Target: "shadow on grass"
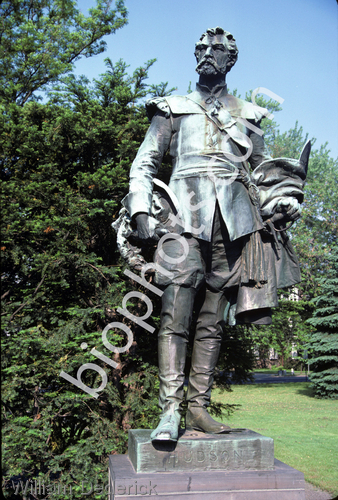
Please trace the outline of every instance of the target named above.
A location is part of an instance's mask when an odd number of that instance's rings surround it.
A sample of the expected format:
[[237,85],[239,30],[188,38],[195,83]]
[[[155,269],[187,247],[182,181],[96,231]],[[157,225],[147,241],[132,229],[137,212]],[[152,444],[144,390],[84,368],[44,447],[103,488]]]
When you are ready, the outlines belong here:
[[308,397],[315,398],[315,394],[313,388],[310,386],[306,386],[308,387],[302,387],[297,390],[297,393]]
[[[247,384],[247,387],[258,389],[261,388],[276,388],[276,386],[280,386],[289,385],[289,383],[277,382],[279,383],[265,383],[259,382],[261,383],[257,383]],[[244,385],[243,383],[242,385]],[[294,386],[294,383],[293,384]]]
[[286,386],[294,388],[300,394],[314,397],[313,396],[313,390],[308,386],[309,382],[280,382],[268,383],[270,382],[265,383],[259,382],[261,383],[245,384],[237,384],[240,385],[245,385],[250,388],[255,389],[265,388],[269,389],[271,388],[276,390],[277,387],[285,388]]
[[[294,382],[296,383],[292,383],[292,386],[295,390],[295,392],[303,396],[306,396],[311,398],[315,398],[315,393],[309,382],[303,383],[305,382]],[[257,389],[264,387],[264,389],[269,389],[274,388],[272,389],[276,390],[276,387],[281,387],[282,385],[284,389],[286,385],[291,387],[291,384],[287,382],[286,383],[280,382],[282,383],[266,383],[250,384],[250,388]]]

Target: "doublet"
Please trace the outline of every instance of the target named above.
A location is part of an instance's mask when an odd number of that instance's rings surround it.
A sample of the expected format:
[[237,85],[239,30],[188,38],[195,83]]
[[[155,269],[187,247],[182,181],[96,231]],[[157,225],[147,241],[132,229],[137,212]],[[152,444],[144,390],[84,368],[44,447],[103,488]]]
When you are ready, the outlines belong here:
[[266,110],[228,94],[225,86],[220,86],[211,92],[205,87],[197,85],[197,90],[186,96],[173,96],[151,99],[147,104],[148,115],[151,119],[151,124],[131,168],[130,177],[130,192],[124,200],[124,204],[131,216],[140,212],[151,213],[153,182],[161,163],[164,154],[168,149],[172,160],[172,171],[169,187],[176,196],[179,204],[179,215],[182,222],[180,232],[189,233],[202,240],[211,241],[213,219],[217,201],[231,241],[259,230],[263,227],[258,206],[243,179],[250,179],[250,171],[258,166],[261,162],[270,159],[258,126]]
[[[199,243],[199,248],[190,240],[190,258],[194,260],[187,272],[180,266],[174,270],[165,262],[158,263],[175,274],[174,282],[194,287],[199,280],[192,272],[196,266],[209,287],[224,291],[231,281],[229,277],[218,273],[218,268],[226,268],[227,255],[220,256],[211,273],[205,271],[207,264],[195,256],[203,253],[205,243],[216,248],[213,231],[215,218],[226,227],[221,230],[229,253],[241,244],[240,273],[237,278],[238,291],[231,296],[232,325],[242,313],[269,309],[278,305],[277,289],[291,286],[300,281],[299,263],[288,238],[284,232],[276,232],[272,222],[266,222],[275,212],[278,202],[286,197],[295,197],[301,203],[303,199],[303,187],[306,176],[306,166],[299,160],[284,158],[272,159],[267,151],[260,127],[261,118],[268,113],[265,109],[228,94],[224,85],[211,90],[197,84],[197,90],[185,96],[173,96],[149,99],[146,106],[151,125],[132,165],[130,173],[130,191],[122,202],[132,218],[137,213],[152,214],[153,188],[154,180],[165,154],[168,150],[172,160],[172,171],[168,190],[176,201],[179,222],[173,230]],[[157,282],[164,286],[169,285],[162,276],[158,276]],[[170,251],[175,253],[177,249],[168,240]],[[223,282],[216,285],[222,276]]]

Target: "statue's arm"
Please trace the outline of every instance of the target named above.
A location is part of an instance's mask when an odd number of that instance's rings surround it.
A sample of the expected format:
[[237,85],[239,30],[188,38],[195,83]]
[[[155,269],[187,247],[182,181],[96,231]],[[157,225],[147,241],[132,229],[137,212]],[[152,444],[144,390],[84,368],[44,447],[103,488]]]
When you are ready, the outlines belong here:
[[[299,197],[294,186],[292,186],[283,190],[279,189],[278,196],[274,197],[275,202],[270,204],[270,210],[267,206],[265,211],[263,209],[263,215],[266,219],[278,213],[282,214],[278,218],[288,221],[292,221],[298,219],[301,213],[301,206],[299,202]],[[274,161],[270,155],[263,136],[251,130],[249,135],[253,148],[249,160],[252,170],[254,170],[265,161]],[[275,186],[281,182],[286,175],[276,175],[276,169],[271,169],[266,179],[268,186],[271,182],[272,189],[277,193]],[[260,128],[259,122],[254,125]]]
[[139,149],[136,157],[131,167],[130,174],[129,194],[124,198],[123,203],[132,218],[138,213],[142,213],[151,214],[151,210],[153,187],[153,178],[157,173],[162,161],[163,155],[167,151],[170,141],[172,132],[171,127],[171,121],[159,110],[152,119],[151,123],[144,140]]
[[140,239],[145,240],[152,239],[154,235],[149,228],[149,222],[148,218],[151,213],[153,188],[153,178],[157,173],[162,161],[163,156],[169,146],[172,133],[171,118],[167,116],[159,109],[153,117],[151,123],[144,140],[139,149],[136,157],[131,167],[130,174],[129,194],[123,199],[123,204],[128,211],[130,216],[134,219],[137,225],[138,234]]
[[290,173],[298,162],[295,160],[285,158],[282,163],[278,159],[274,159],[270,156],[263,137],[255,132],[251,132],[249,136],[253,146],[253,150],[249,160],[251,166],[253,170],[252,176],[260,191],[260,195],[262,208],[262,214],[265,219],[273,217],[277,220],[286,222],[295,220],[299,218],[301,214],[302,189],[304,180],[302,176],[298,176]]
[[[272,158],[265,143],[263,135],[249,129],[249,137],[251,141],[253,147],[252,152],[248,160],[253,171],[258,166],[265,160],[271,160]],[[247,120],[252,123],[256,128],[261,129],[260,124],[260,120],[255,122],[252,120]]]

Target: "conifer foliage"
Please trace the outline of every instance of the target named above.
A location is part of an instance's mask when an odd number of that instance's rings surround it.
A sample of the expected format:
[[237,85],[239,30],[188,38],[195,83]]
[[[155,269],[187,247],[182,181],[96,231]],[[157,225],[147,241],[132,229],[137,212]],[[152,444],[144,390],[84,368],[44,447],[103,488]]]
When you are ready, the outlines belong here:
[[[121,0],[116,3],[116,10],[111,10],[109,1],[100,1],[87,19],[76,11],[74,1],[31,1],[2,2],[2,47],[7,47],[1,73],[5,81],[1,88],[1,137],[2,275],[2,362],[3,472],[6,497],[13,495],[12,481],[31,487],[26,481],[39,479],[47,485],[50,498],[70,498],[68,487],[72,486],[72,498],[82,498],[82,482],[106,484],[108,454],[125,452],[128,428],[153,426],[158,414],[156,353],[153,348],[156,335],[133,324],[133,342],[127,353],[114,355],[102,343],[102,330],[113,321],[127,321],[116,312],[127,292],[145,289],[122,274],[125,266],[120,260],[111,224],[119,213],[122,199],[128,190],[129,168],[148,127],[142,98],[166,91],[165,84],[149,87],[145,84],[153,59],[129,75],[124,61],[113,63],[107,58],[107,71],[91,83],[85,77],[65,76],[78,55],[88,56],[101,51],[100,36],[113,32],[123,24],[127,14]],[[95,363],[107,373],[107,385],[96,399],[60,376],[61,370],[76,378],[78,369],[85,363]],[[98,388],[103,380],[97,371],[87,369],[81,374],[82,382],[91,388]],[[120,329],[108,331],[108,341],[117,346],[125,346],[126,338]],[[138,316],[145,314],[143,301],[130,300],[127,309]],[[118,364],[116,369],[89,352],[93,348]],[[51,90],[44,103],[39,102],[36,92],[47,86]],[[67,487],[67,495],[53,491],[57,483]],[[156,327],[158,311],[154,302],[154,310],[149,322]],[[52,34],[62,32],[56,52]]]
[[337,243],[332,248],[327,263],[325,274],[319,282],[320,290],[320,295],[313,300],[315,307],[315,311],[313,317],[307,321],[317,330],[311,336],[309,345],[311,357],[309,360],[310,368],[312,372],[310,378],[314,386],[315,392],[318,397],[338,399],[338,247]]
[[77,7],[77,3],[72,0],[3,0],[0,4],[1,23],[0,32],[1,45],[0,72],[0,97],[4,99],[21,105],[35,97],[34,92],[43,89],[47,85],[58,80],[59,76],[71,71],[75,61],[82,57],[90,57],[105,51],[106,43],[101,37],[114,33],[127,23],[127,11],[122,0],[117,0],[114,10],[111,0],[97,0],[97,5],[89,10],[89,15],[85,16]]
[[[121,201],[128,189],[129,168],[148,127],[144,106],[137,102],[149,92],[145,82],[152,60],[129,76],[124,62],[113,64],[107,59],[107,72],[91,84],[85,78],[66,77],[44,105],[30,100],[22,106],[12,103],[5,106],[6,114],[3,123],[2,180],[2,340],[4,436],[4,474],[8,480],[14,477],[23,481],[39,477],[44,483],[72,485],[74,498],[81,497],[81,479],[93,484],[105,481],[107,473],[107,458],[110,453],[123,453],[126,448],[128,429],[153,426],[158,415],[157,400],[156,335],[130,322],[134,340],[127,353],[115,355],[103,345],[102,331],[109,323],[127,321],[117,310],[127,292],[134,291],[144,292],[144,288],[128,279],[123,273],[125,266],[116,250],[116,238],[111,226],[121,207]],[[61,370],[75,378],[80,367],[87,363],[94,363],[105,371],[109,381],[97,399],[60,377]],[[98,388],[102,381],[100,373],[88,368],[80,377],[89,388]],[[107,333],[109,343],[119,348],[127,344],[122,330],[113,329]],[[142,301],[130,299],[127,309],[138,317],[147,312]],[[116,369],[90,354],[92,347],[118,364]],[[158,312],[154,301],[154,311],[147,323],[156,328]]]

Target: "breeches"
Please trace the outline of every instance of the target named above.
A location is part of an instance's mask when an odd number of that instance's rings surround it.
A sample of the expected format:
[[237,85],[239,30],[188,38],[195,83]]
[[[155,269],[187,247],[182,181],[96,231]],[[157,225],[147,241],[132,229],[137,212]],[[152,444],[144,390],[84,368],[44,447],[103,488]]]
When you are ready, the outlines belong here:
[[[197,319],[187,397],[190,405],[206,407],[209,403],[214,370],[218,358],[222,334],[222,327],[227,294],[236,294],[240,280],[242,241],[230,242],[226,227],[220,217],[219,209],[217,206],[213,225],[212,242],[206,242],[188,235],[182,236],[181,239],[167,238],[156,252],[155,261],[173,274],[171,278],[158,274],[157,283],[165,288],[162,298],[161,325],[158,338],[160,390],[159,403],[164,412],[171,404],[178,409],[183,399],[184,370],[190,326],[194,307],[197,315]],[[200,288],[199,300],[195,302],[196,294]]]
[[191,234],[186,234],[179,237],[166,239],[160,248],[156,251],[154,261],[173,274],[170,278],[160,273],[156,274],[156,281],[158,285],[166,286],[170,284],[187,287],[191,287],[197,290],[205,283],[210,290],[215,292],[219,291],[235,293],[240,283],[241,265],[241,256],[244,241],[244,237],[230,242],[227,229],[220,215],[220,211],[217,204],[213,223],[212,242],[196,239]]

